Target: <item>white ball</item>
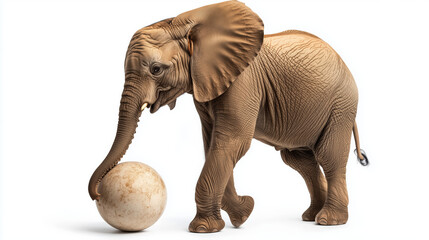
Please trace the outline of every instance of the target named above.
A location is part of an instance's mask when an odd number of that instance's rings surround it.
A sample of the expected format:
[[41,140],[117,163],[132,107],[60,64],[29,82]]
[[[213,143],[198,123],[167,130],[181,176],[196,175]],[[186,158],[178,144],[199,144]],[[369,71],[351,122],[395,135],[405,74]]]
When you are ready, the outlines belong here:
[[159,219],[163,212],[166,204],[166,190],[164,182],[158,173],[153,169],[145,164],[137,162],[126,162],[116,165],[112,170],[108,172],[99,185],[98,191],[100,194],[100,198],[96,203],[99,213],[106,222],[115,228],[124,231],[139,231],[147,228],[154,224]]

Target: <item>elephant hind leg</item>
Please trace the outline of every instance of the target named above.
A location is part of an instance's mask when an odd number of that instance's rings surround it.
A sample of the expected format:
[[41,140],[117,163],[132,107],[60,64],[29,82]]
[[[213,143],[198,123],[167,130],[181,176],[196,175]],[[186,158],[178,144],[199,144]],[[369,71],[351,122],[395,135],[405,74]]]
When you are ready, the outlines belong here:
[[238,227],[244,223],[248,218],[253,210],[254,205],[254,201],[252,197],[248,196],[241,196],[237,195],[234,184],[234,179],[232,174],[226,186],[222,201],[222,210],[226,211],[230,218],[232,224],[236,227]]
[[337,119],[329,121],[316,145],[315,154],[316,159],[323,169],[328,184],[327,197],[325,204],[321,211],[316,215],[316,223],[323,225],[332,225],[345,224],[348,219],[348,196],[346,182],[346,167],[349,153],[352,129],[353,128],[354,118],[339,115]]
[[315,217],[324,205],[326,198],[326,192],[327,186],[325,178],[320,169],[319,165],[316,161],[313,153],[311,150],[303,151],[290,151],[285,149],[281,151],[282,158],[285,163],[300,173],[300,174],[304,179],[310,194],[311,202],[309,207],[302,215],[302,219],[305,221],[315,221]]

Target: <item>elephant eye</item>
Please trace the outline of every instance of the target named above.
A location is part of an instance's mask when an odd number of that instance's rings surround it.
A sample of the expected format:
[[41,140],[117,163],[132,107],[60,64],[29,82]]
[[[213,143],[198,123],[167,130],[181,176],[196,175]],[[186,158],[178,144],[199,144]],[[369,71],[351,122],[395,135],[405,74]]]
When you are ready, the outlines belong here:
[[160,65],[156,64],[152,64],[150,70],[151,74],[155,75],[159,75],[162,71],[162,67]]

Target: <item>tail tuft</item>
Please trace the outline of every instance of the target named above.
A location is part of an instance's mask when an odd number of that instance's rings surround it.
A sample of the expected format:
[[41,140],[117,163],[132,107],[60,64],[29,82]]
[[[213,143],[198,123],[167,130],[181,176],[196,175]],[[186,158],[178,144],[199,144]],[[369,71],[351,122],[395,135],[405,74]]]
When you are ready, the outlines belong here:
[[360,149],[360,153],[361,157],[359,157],[359,154],[356,148],[354,151],[354,152],[357,157],[358,162],[363,166],[365,166],[369,165],[369,161],[367,156],[364,150],[362,149]]
[[360,147],[359,136],[356,122],[355,120],[353,127],[353,133],[355,141],[356,148],[354,152],[356,155],[359,162],[362,166],[366,166],[369,165],[368,157],[367,156],[364,150],[360,149]]

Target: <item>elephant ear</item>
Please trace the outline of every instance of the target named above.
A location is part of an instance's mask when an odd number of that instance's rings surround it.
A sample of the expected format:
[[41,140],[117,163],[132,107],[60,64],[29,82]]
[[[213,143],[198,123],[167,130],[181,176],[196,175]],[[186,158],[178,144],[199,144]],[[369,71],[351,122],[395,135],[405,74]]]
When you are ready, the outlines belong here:
[[264,29],[262,20],[250,8],[246,7],[243,3],[235,1],[231,1],[210,5],[181,14],[174,19],[172,23],[183,23],[186,27],[186,31],[189,42],[189,53],[191,54],[190,69],[193,85],[193,90],[195,99],[200,102],[206,102],[212,100],[224,93],[246,67],[251,63],[258,53],[262,45],[264,34]]

